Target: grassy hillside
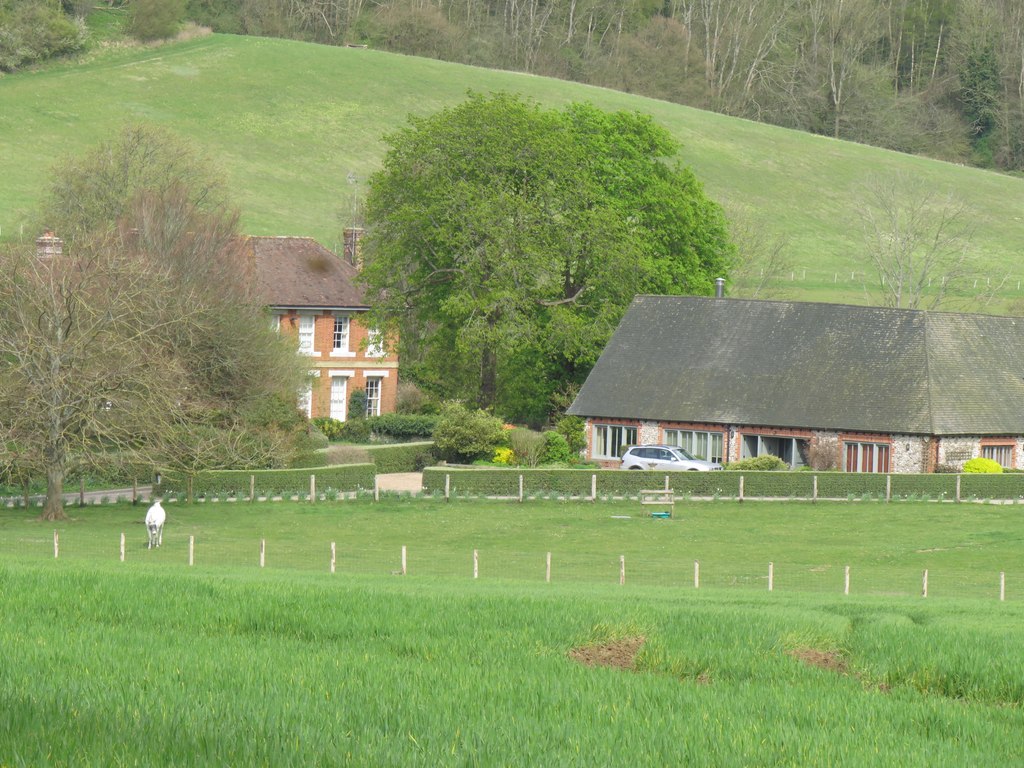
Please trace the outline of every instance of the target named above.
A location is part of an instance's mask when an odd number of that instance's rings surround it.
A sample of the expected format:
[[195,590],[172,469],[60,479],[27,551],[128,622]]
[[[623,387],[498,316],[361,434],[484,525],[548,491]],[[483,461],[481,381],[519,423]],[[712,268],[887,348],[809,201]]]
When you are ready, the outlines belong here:
[[1020,296],[1016,256],[1024,249],[1023,180],[771,127],[638,97],[555,80],[480,69],[360,49],[335,48],[280,40],[216,35],[173,45],[104,53],[83,64],[72,64],[0,78],[0,161],[4,175],[0,190],[0,238],[35,236],[24,228],[54,159],[89,148],[128,121],[146,120],[166,125],[187,136],[223,166],[243,212],[243,227],[252,234],[311,235],[336,248],[343,217],[383,155],[382,135],[403,124],[408,114],[427,114],[462,100],[467,90],[520,92],[549,104],[586,100],[603,108],[640,110],[668,127],[684,145],[683,155],[715,197],[760,222],[762,228],[788,236],[794,265],[790,296],[865,303],[864,272],[853,210],[856,186],[872,175],[903,170],[940,189],[955,189],[970,204],[978,228],[974,244],[982,287],[987,276],[1013,275],[1001,296],[1004,304]]

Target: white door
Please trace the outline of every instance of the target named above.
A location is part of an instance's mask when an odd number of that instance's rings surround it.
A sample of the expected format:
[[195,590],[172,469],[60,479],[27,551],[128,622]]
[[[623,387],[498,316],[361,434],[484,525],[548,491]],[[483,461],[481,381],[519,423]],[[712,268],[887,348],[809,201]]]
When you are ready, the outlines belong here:
[[331,390],[330,413],[331,418],[343,421],[346,419],[347,400],[347,378],[340,376],[336,376],[331,378]]

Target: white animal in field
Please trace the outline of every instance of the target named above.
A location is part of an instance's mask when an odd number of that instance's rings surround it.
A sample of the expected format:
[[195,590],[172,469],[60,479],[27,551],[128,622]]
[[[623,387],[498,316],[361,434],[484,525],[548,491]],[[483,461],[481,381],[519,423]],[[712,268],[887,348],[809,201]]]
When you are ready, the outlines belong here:
[[164,524],[166,520],[166,512],[162,506],[160,500],[156,500],[148,510],[146,514],[145,521],[148,532],[148,548],[159,547],[162,542],[162,535]]

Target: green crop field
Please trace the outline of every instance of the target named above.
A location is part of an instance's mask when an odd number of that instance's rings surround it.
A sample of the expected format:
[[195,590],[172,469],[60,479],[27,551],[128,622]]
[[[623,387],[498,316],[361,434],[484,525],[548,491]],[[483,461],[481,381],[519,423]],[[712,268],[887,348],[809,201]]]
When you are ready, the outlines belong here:
[[0,78],[0,163],[5,173],[0,189],[0,238],[35,237],[25,229],[53,162],[66,154],[83,152],[130,121],[148,121],[168,126],[191,139],[223,167],[243,213],[243,228],[251,234],[310,235],[337,249],[342,225],[383,156],[383,135],[405,124],[408,114],[424,115],[460,101],[470,89],[479,92],[504,90],[523,94],[550,105],[587,100],[603,108],[636,110],[651,114],[683,143],[682,157],[700,176],[711,195],[768,231],[787,237],[794,267],[782,282],[792,297],[866,303],[865,273],[855,210],[859,186],[873,176],[902,172],[937,189],[955,191],[968,205],[977,228],[971,248],[977,257],[976,274],[958,290],[964,307],[993,280],[1002,283],[999,307],[1024,296],[1017,256],[1024,248],[1024,180],[744,121],[626,94],[555,80],[384,53],[261,38],[214,35],[181,44],[94,53],[86,63],[60,65]]
[[[1018,506],[922,503],[699,503],[668,522],[639,517],[636,504],[452,502],[389,499],[322,504],[172,504],[162,549],[146,551],[141,508],[124,505],[72,509],[73,519],[58,526],[60,558],[53,558],[53,528],[19,509],[0,510],[0,765],[382,765],[465,766],[808,765],[907,766],[1009,765],[1022,763],[1024,601],[1018,596],[1024,524]],[[883,570],[885,580],[929,568],[940,578],[927,599],[895,586],[855,584],[851,592],[785,580],[799,564],[853,564],[854,574]],[[702,581],[699,589],[661,568],[699,556],[708,570],[747,567],[752,574],[771,556],[776,566],[776,589],[768,593],[764,580]],[[969,587],[994,578],[993,569],[1007,570],[1008,600]],[[541,569],[545,550],[555,553],[552,581],[516,568],[525,554]],[[398,545],[409,544],[408,575],[393,577]],[[328,573],[327,541],[338,541],[338,572]],[[480,577],[472,578],[470,548],[480,552]],[[266,539],[267,567],[259,568],[256,543]],[[619,585],[618,555],[627,556],[627,583]],[[645,577],[635,578],[633,562],[654,564]],[[187,540],[195,540],[196,564],[187,566]],[[118,538],[123,530],[128,544],[124,563],[119,559]],[[390,554],[392,562],[371,564],[374,554]],[[583,665],[602,658],[622,666]]]

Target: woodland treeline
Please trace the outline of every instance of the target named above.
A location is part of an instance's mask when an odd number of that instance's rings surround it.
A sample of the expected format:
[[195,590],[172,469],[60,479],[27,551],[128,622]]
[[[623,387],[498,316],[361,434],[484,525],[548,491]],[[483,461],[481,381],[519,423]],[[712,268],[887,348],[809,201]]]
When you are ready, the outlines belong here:
[[512,69],[614,88],[792,128],[942,159],[1007,170],[1024,170],[1024,0],[188,0],[189,18],[223,32],[290,37],[330,44],[366,44],[381,49],[494,68]]

